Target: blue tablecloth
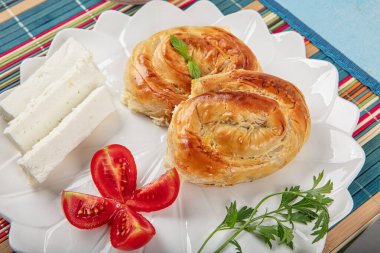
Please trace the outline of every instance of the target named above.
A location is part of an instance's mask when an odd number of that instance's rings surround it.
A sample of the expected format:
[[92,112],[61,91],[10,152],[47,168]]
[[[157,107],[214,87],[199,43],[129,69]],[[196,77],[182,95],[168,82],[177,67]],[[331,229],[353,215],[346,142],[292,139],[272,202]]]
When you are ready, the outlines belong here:
[[[380,0],[273,0],[265,0],[260,1],[270,8],[274,8],[276,13],[283,17],[289,24],[304,34],[309,34],[307,37],[317,46],[322,49],[341,66],[379,95],[380,89]],[[307,27],[305,27],[294,21],[297,18],[303,22]],[[341,52],[339,55],[334,48]],[[297,23],[295,26],[291,23]]]

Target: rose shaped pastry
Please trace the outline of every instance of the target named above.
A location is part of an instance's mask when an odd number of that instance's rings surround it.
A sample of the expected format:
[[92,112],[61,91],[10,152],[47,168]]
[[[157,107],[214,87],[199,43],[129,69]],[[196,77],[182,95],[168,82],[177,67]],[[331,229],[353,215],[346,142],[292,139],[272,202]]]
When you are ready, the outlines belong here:
[[175,106],[187,99],[191,91],[191,84],[192,80],[184,57],[179,54],[172,45],[170,41],[170,36],[174,36],[186,43],[190,56],[197,64],[201,70],[201,76],[206,76],[223,72],[227,72],[236,69],[245,69],[259,71],[260,67],[256,57],[244,43],[232,34],[222,28],[209,26],[207,27],[178,27],[162,31],[155,34],[135,47],[126,68],[125,79],[125,90],[122,98],[122,102],[133,110],[144,114],[152,118],[155,123],[162,126],[166,126],[170,123],[172,112]]
[[294,85],[284,80],[267,74],[244,70],[236,70],[234,71],[200,78],[193,83],[191,98],[177,106],[173,113],[173,118],[168,129],[168,147],[166,157],[167,165],[174,166],[187,181],[198,184],[222,186],[246,182],[266,176],[281,168],[291,161],[300,150],[307,139],[310,131],[310,116],[303,95]]

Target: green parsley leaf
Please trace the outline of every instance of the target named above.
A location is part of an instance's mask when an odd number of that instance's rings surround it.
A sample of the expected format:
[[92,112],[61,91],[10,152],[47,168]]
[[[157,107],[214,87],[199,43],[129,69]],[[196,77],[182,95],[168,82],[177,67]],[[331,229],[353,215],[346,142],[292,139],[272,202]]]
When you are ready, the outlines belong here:
[[190,76],[194,79],[198,79],[201,75],[201,71],[200,67],[196,64],[194,60],[190,59],[192,60],[189,60],[187,64]]
[[188,49],[188,48],[185,42],[179,38],[176,37],[172,35],[171,34],[170,39],[171,45],[175,48],[178,53],[183,57],[187,63],[188,70],[190,75],[193,79],[198,79],[201,75],[201,69],[190,55]]
[[257,230],[262,234],[269,238],[274,240],[276,236],[277,238],[278,236],[278,231],[277,226],[273,225],[269,226],[261,225],[257,227]]
[[285,188],[285,192],[282,195],[281,204],[280,202],[280,207],[286,207],[287,205],[298,197],[298,196],[292,193],[296,192],[300,192],[300,186],[294,186],[289,188]]
[[[310,213],[305,212],[302,210],[303,211],[299,211],[292,213],[291,214],[289,218],[292,222],[297,222],[299,223],[306,224],[312,221],[316,218],[314,215],[310,215]],[[312,212],[311,210],[310,212]]]
[[329,180],[325,185],[319,188],[314,189],[313,192],[315,192],[319,194],[326,194],[331,193],[331,192],[333,188],[333,184],[331,180]]
[[171,44],[181,56],[185,58],[186,61],[189,61],[191,59],[189,55],[188,50],[186,43],[182,40],[172,35],[171,34],[170,39]]
[[[331,204],[333,200],[325,195],[332,192],[333,184],[329,181],[321,187],[318,187],[323,178],[323,171],[317,177],[313,176],[313,185],[311,189],[305,191],[301,190],[300,186],[295,186],[288,188],[281,192],[271,194],[263,198],[254,208],[244,206],[238,210],[236,201],[232,202],[229,207],[226,207],[227,215],[223,221],[209,236],[202,245],[198,252],[202,252],[208,242],[217,232],[225,230],[232,230],[235,232],[214,252],[220,252],[231,243],[236,247],[237,252],[241,252],[241,248],[236,239],[239,234],[244,231],[249,233],[261,239],[271,249],[274,242],[287,245],[290,249],[294,248],[293,242],[294,236],[295,223],[308,224],[314,222],[311,235],[315,237],[313,243],[322,239],[328,231],[330,218],[327,207]],[[281,202],[277,209],[271,210],[267,209],[258,216],[258,211],[265,201],[276,196],[281,196]]]
[[230,240],[230,244],[234,245],[235,247],[236,253],[242,253],[242,250],[240,245],[236,240],[232,240],[231,242]]
[[313,186],[312,190],[313,189],[319,184],[323,177],[324,172],[322,171],[318,176],[318,177],[313,176]]
[[264,243],[268,245],[271,250],[272,248],[272,241],[276,241],[279,236],[278,233],[278,226],[274,225],[268,225],[270,226],[262,225],[258,225],[255,229],[255,231],[253,231],[249,232],[256,236],[260,239],[263,240]]
[[238,222],[242,222],[248,218],[249,218],[253,211],[253,208],[249,208],[246,206],[242,207],[238,212],[237,216],[237,220]]
[[294,237],[293,230],[293,229],[288,227],[284,225],[280,222],[278,222],[277,230],[278,234],[279,239],[280,237],[281,242],[285,243],[286,245],[292,249],[293,246],[292,241]]
[[223,223],[227,225],[228,227],[233,228],[236,223],[238,215],[238,212],[236,206],[236,201],[235,201],[231,203],[229,207],[226,207],[227,213],[226,217],[225,218]]

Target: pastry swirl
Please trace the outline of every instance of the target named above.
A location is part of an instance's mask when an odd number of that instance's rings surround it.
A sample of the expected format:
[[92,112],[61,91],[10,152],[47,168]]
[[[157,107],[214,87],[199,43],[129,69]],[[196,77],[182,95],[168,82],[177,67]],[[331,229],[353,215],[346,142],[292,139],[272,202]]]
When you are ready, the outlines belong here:
[[200,67],[202,72],[202,76],[226,72],[236,69],[260,70],[259,64],[255,56],[245,44],[235,36],[224,29],[217,27],[208,26],[204,27],[178,27],[158,32],[146,40],[138,44],[134,49],[126,68],[125,81],[125,93],[121,101],[133,110],[144,114],[152,118],[155,123],[159,125],[166,126],[170,123],[172,112],[175,106],[182,101],[187,99],[190,94],[192,78],[190,77],[186,63],[184,59],[172,46],[170,42],[170,35],[177,37],[184,41],[187,45],[189,53],[195,61]]
[[168,131],[168,145],[166,157],[166,164],[177,168],[186,180],[197,184],[223,186],[251,181],[268,175],[283,167],[293,159],[300,150],[308,137],[310,129],[310,116],[302,93],[292,84],[284,80],[267,74],[244,70],[236,70],[231,72],[208,76],[198,79],[193,84],[191,98],[177,106],[173,114],[173,118]]

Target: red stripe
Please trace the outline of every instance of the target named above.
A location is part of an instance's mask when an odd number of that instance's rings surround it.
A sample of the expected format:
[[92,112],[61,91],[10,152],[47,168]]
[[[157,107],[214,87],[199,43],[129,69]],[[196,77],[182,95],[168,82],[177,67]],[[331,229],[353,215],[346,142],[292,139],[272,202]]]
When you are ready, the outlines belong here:
[[[25,59],[25,56],[27,56],[27,57],[33,54],[38,51],[42,51],[40,47],[39,47],[34,50],[35,51],[30,52],[27,54],[18,59],[15,60],[0,68],[0,71],[2,71],[14,64],[21,60]],[[53,41],[50,41],[46,42],[47,43],[41,45],[43,49],[50,47],[50,46],[52,42]]]
[[9,228],[4,231],[0,233],[0,238],[1,238],[8,235],[9,233],[10,228]]
[[187,2],[186,2],[179,6],[179,8],[181,8],[182,9],[187,7],[197,1],[195,0],[191,0]]
[[380,103],[378,104],[368,112],[361,116],[358,123],[362,122],[364,120],[368,117],[372,115],[370,114],[374,114],[380,107]]
[[[7,230],[3,231],[0,235],[0,243],[5,240],[9,232],[9,227]],[[9,225],[9,224],[5,219],[1,218],[0,219],[0,230]],[[7,231],[6,233],[4,232]],[[4,237],[5,239],[3,239]]]
[[[39,38],[53,30],[54,30],[62,26],[63,26],[69,22],[84,14],[86,14],[86,11],[83,11],[79,13],[60,23],[54,26],[35,36],[37,38]],[[4,57],[3,56],[13,52],[14,51],[23,46],[26,44],[30,43],[33,39],[32,38],[28,40],[27,40],[7,51],[0,54],[0,57]],[[196,2],[196,0],[192,0],[190,1],[185,3],[180,6],[180,8],[184,8],[195,2]],[[102,2],[101,2],[87,9],[90,10],[94,9],[106,3],[106,1]],[[123,5],[118,5],[111,9],[116,9],[122,6]]]
[[122,4],[119,4],[114,7],[110,9],[115,10],[123,6]]
[[273,33],[278,33],[288,28],[289,26],[290,25],[286,24],[281,27],[275,30]]
[[377,115],[362,126],[353,133],[353,137],[357,136],[359,134],[368,127],[379,119],[380,115]]
[[95,20],[91,19],[87,21],[76,27],[78,28],[82,28],[89,24],[94,23],[94,21]]
[[[79,13],[60,23],[48,29],[36,36],[36,38],[38,38],[42,36],[59,27],[64,25],[69,22],[83,15],[84,14],[86,14],[86,11],[83,11]],[[87,9],[90,10],[91,10],[105,3],[106,2],[101,2],[97,4]]]
[[8,236],[4,236],[6,237],[0,238],[0,244],[8,239]]
[[1,219],[0,222],[0,230],[3,226],[4,227],[9,224],[5,219]]
[[342,85],[350,79],[353,77],[350,75],[347,76],[339,82],[339,86],[341,86]]
[[[39,38],[44,35],[57,28],[62,26],[71,21],[84,14],[86,14],[86,11],[83,11],[66,20],[54,26],[35,36],[37,38]],[[3,53],[1,55],[0,53],[0,57],[2,57],[7,54],[11,53],[26,44],[30,43],[33,39],[32,38],[28,40]],[[97,7],[106,3],[107,2],[101,2],[87,9],[90,10],[91,10]]]
[[31,55],[39,51],[40,49],[41,51],[40,47],[37,47],[36,49],[22,56],[21,57],[14,60],[4,66],[0,67],[0,72],[6,69],[14,64],[15,64],[21,61],[26,58],[27,58]]
[[7,51],[4,51],[6,52],[0,54],[0,58],[7,54],[12,52],[16,50],[24,45],[29,43],[29,42],[33,40],[34,39],[30,39],[26,41],[25,41],[11,49]]

